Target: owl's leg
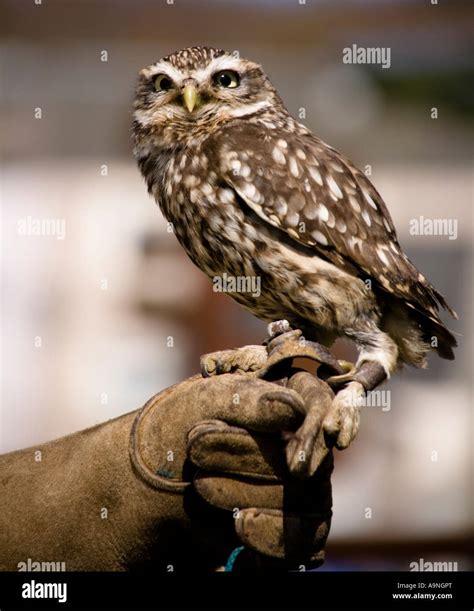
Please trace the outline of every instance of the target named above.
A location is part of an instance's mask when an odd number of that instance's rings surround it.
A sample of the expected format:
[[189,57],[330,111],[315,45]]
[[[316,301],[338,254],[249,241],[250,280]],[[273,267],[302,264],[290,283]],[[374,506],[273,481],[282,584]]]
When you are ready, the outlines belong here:
[[346,334],[357,342],[359,349],[359,358],[353,370],[341,376],[335,376],[327,380],[331,385],[340,386],[341,382],[348,384],[335,395],[332,408],[323,424],[325,431],[336,439],[336,446],[340,449],[346,448],[356,436],[360,422],[360,408],[363,403],[366,392],[373,390],[386,379],[388,379],[397,366],[398,358],[398,346],[391,337],[377,328],[373,328],[370,332],[351,332]]

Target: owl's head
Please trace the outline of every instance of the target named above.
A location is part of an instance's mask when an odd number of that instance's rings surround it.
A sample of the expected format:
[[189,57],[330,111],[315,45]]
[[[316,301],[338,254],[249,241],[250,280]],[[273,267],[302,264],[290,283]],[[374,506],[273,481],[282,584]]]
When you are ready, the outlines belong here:
[[260,65],[241,58],[236,54],[209,47],[191,47],[167,56],[141,71],[134,104],[134,119],[140,128],[149,129],[157,136],[172,142],[197,127],[208,128],[239,117],[245,117],[282,103]]

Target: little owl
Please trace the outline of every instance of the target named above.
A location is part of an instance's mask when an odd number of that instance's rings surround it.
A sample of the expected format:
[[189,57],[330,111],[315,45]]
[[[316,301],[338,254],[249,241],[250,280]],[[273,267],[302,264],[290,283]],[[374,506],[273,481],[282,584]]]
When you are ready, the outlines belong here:
[[424,367],[427,353],[433,348],[443,358],[452,359],[456,340],[438,317],[439,304],[455,316],[443,297],[410,261],[401,248],[387,207],[369,179],[344,156],[291,117],[260,65],[224,51],[206,47],[190,47],[168,56],[141,71],[134,106],[134,154],[150,191],[192,261],[211,278],[226,276],[261,278],[261,292],[235,292],[230,296],[264,322],[286,319],[290,325],[303,331],[305,337],[328,346],[341,335],[354,341],[360,353],[354,370],[344,379],[348,384],[336,397],[338,415],[324,426],[336,438],[338,447],[346,447],[357,431],[359,419],[356,401],[348,401],[349,393],[359,398],[404,364]]

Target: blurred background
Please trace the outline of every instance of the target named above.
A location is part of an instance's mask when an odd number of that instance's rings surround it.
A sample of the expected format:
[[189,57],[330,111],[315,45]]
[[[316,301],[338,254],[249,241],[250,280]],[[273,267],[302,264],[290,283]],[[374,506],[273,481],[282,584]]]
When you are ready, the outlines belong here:
[[[0,25],[2,66],[0,116],[2,159],[2,353],[0,451],[5,452],[43,442],[136,409],[157,391],[198,371],[200,353],[262,341],[266,327],[223,295],[214,293],[210,282],[187,260],[148,194],[132,157],[129,133],[134,82],[139,69],[180,48],[200,44],[222,47],[262,63],[290,111],[323,139],[350,157],[370,177],[390,208],[404,250],[460,314],[460,322],[446,321],[460,336],[455,363],[432,358],[427,371],[406,371],[386,384],[391,409],[364,407],[360,435],[350,449],[336,456],[333,523],[325,569],[409,569],[410,562],[429,561],[457,562],[458,570],[472,568],[472,320],[472,191],[473,86],[469,24],[473,12],[470,3],[417,1],[211,0],[1,0]],[[343,64],[343,48],[354,46],[390,48],[390,66]],[[457,237],[410,235],[410,220],[419,218],[457,221]],[[339,342],[335,347],[337,357],[354,358],[353,348]]]

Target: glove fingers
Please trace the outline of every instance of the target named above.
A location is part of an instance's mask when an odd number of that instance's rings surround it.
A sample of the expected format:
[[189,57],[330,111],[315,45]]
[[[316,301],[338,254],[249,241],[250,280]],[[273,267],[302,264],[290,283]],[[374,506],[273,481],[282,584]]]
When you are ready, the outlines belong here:
[[288,444],[286,454],[289,468],[292,474],[300,478],[307,478],[312,476],[327,455],[330,449],[324,434],[323,423],[331,409],[333,402],[333,393],[327,384],[308,372],[298,372],[289,379],[288,387],[296,391],[303,399],[307,410],[307,414],[303,423],[296,432]]
[[241,510],[235,522],[236,531],[243,544],[264,555],[299,563],[309,562],[313,566],[321,564],[324,560],[324,549],[330,528],[331,512],[319,514],[291,514],[276,510],[253,508]]
[[204,472],[197,473],[193,481],[193,485],[199,495],[209,503],[222,509],[230,510],[260,507],[283,510],[290,513],[304,513],[311,514],[330,510],[332,504],[331,483],[330,478],[333,467],[333,454],[329,454],[313,477],[301,481],[291,477],[287,478],[282,481],[267,481],[248,478],[227,477],[218,473],[208,474]]
[[215,421],[204,421],[193,428],[188,435],[187,455],[193,464],[205,471],[222,473],[270,481],[276,480],[288,473],[284,456],[284,440],[277,437],[270,438],[255,434],[250,434],[244,429],[228,426],[225,422]]
[[249,378],[236,374],[224,374],[213,378],[202,380],[193,397],[193,404],[203,406],[203,419],[215,418],[245,429],[263,432],[278,432],[284,430],[295,430],[301,423],[305,410],[302,399],[296,392],[260,379],[253,379],[249,384]]
[[283,486],[276,483],[249,481],[242,479],[235,479],[217,475],[207,475],[200,472],[193,480],[194,487],[200,496],[213,506],[223,509],[235,512],[243,508],[262,506],[274,509],[280,509],[283,505]]

